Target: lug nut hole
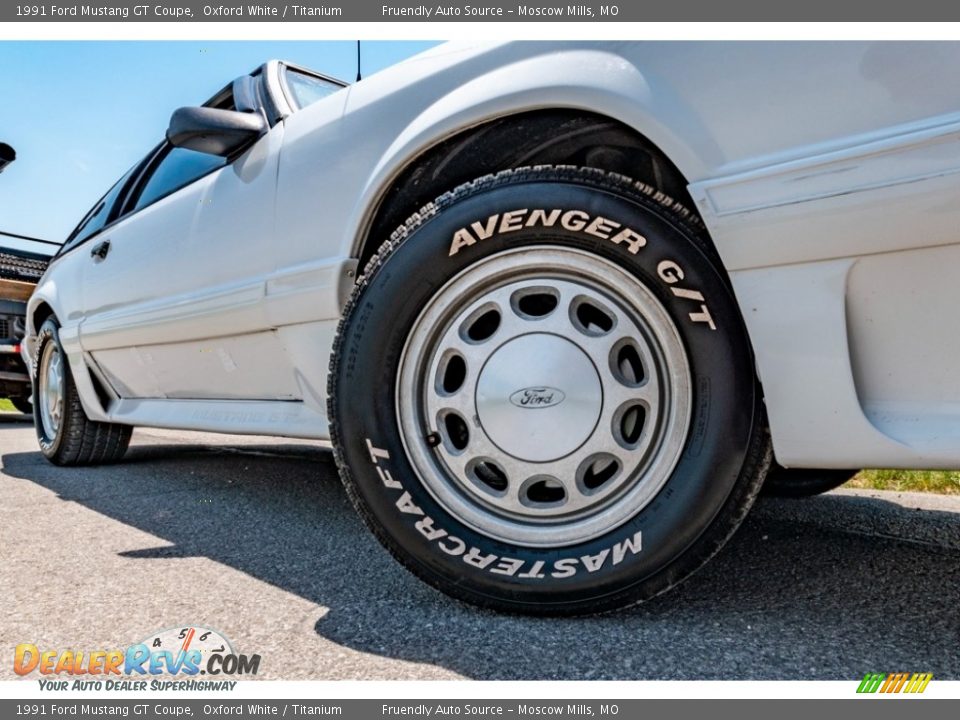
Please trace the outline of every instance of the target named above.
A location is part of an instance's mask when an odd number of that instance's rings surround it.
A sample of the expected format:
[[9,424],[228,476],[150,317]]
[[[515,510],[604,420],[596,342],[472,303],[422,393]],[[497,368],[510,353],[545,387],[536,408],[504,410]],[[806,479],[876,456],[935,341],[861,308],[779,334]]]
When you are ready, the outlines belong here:
[[632,403],[620,409],[614,419],[615,433],[622,445],[629,449],[635,448],[642,436],[646,420],[646,407],[639,403]]
[[592,298],[577,296],[571,306],[571,321],[578,330],[588,336],[597,337],[605,335],[612,331],[616,324],[616,319],[613,312],[602,306]]
[[440,429],[443,443],[449,452],[456,454],[463,452],[467,447],[469,443],[469,429],[465,420],[456,412],[452,410],[441,411],[438,425]]
[[611,370],[618,381],[628,387],[638,387],[644,384],[646,380],[646,374],[640,353],[634,340],[626,338],[615,345],[611,354]]
[[473,344],[479,344],[491,338],[499,329],[501,322],[500,310],[493,304],[480,308],[465,321],[461,329],[461,336],[464,340]]
[[448,396],[455,394],[462,388],[466,377],[466,363],[463,357],[457,353],[452,352],[441,361],[438,375],[437,390],[440,394]]
[[528,479],[522,486],[520,492],[520,502],[530,507],[555,507],[563,504],[566,499],[566,492],[562,484],[555,478],[547,476],[539,476]]
[[482,488],[492,491],[496,495],[500,495],[504,494],[508,486],[508,479],[505,472],[494,461],[484,458],[472,460],[467,469],[469,476]]
[[621,465],[618,459],[610,454],[601,453],[588,457],[581,465],[577,474],[577,481],[582,491],[586,494],[592,494],[604,487],[609,482],[619,475],[621,469]]
[[524,288],[513,293],[511,297],[511,306],[516,314],[527,320],[537,320],[548,316],[553,313],[559,303],[559,294],[553,288],[545,287],[538,287],[534,288]]

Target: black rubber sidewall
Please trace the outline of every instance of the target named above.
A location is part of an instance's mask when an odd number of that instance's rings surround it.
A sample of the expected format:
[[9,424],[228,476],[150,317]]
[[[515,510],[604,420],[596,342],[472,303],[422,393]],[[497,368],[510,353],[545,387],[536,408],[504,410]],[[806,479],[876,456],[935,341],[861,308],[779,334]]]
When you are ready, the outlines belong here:
[[[343,328],[334,407],[342,456],[349,468],[350,483],[369,521],[394,553],[426,579],[458,595],[514,605],[580,605],[623,592],[640,592],[642,583],[673,569],[713,522],[738,481],[755,428],[756,387],[749,347],[739,310],[723,274],[692,233],[654,203],[570,182],[539,181],[511,184],[482,191],[447,207],[416,229],[378,268],[356,303]],[[654,500],[623,525],[591,541],[560,548],[519,547],[488,538],[456,520],[431,497],[405,455],[397,420],[395,386],[399,362],[410,328],[429,299],[452,277],[481,258],[509,249],[542,244],[570,246],[611,260],[632,273],[659,298],[677,326],[688,355],[692,380],[692,419],[685,446],[672,475]],[[490,237],[449,256],[454,231],[498,212],[536,207],[576,209],[615,220],[645,235],[648,244],[634,255],[624,246],[579,232],[554,228],[522,230]],[[517,576],[501,575],[467,565],[462,558],[446,554],[414,527],[423,516],[398,510],[401,497],[434,520],[434,524],[484,553],[525,561]],[[680,285],[703,293],[717,330],[689,317],[700,305],[673,295],[656,270],[663,259],[679,263],[686,275]],[[581,562],[575,576],[556,580],[549,575],[555,560],[598,555],[608,551],[600,569],[590,573]],[[642,550],[612,565],[611,547],[642,532]],[[539,561],[544,562],[545,577],[520,578]],[[373,463],[366,441],[390,454]],[[385,486],[378,469],[402,484],[403,491]]]
[[[41,451],[48,459],[53,460],[57,458],[60,447],[66,434],[65,430],[69,419],[67,415],[70,411],[67,399],[68,384],[73,382],[67,364],[67,359],[59,339],[59,327],[53,319],[48,319],[43,324],[37,334],[36,350],[34,358],[35,378],[33,385],[33,407],[35,431]],[[50,437],[46,434],[40,414],[40,404],[41,380],[40,375],[41,361],[45,349],[51,342],[59,349],[63,363],[64,381],[63,413],[56,437]]]

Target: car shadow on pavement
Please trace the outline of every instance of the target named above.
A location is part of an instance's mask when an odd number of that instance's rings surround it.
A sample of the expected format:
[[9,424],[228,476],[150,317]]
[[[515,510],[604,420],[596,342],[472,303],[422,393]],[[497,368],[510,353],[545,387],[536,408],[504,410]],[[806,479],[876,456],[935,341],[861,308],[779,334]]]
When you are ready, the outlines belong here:
[[10,425],[14,425],[22,427],[23,424],[28,423],[32,423],[33,420],[32,416],[10,411],[12,412],[0,412],[0,426]]
[[131,559],[205,556],[330,609],[314,626],[318,635],[354,650],[412,662],[432,664],[477,679],[856,679],[866,672],[925,671],[940,679],[960,677],[960,513],[908,509],[898,504],[861,495],[832,494],[800,501],[761,499],[737,535],[711,563],[676,590],[637,608],[607,616],[575,619],[539,619],[494,614],[453,602],[407,574],[372,538],[349,505],[329,451],[308,445],[218,446],[139,444],[132,446],[124,463],[107,467],[65,470],[46,463],[38,453],[14,453],[1,456],[4,474],[31,481],[69,500],[173,544],[124,554]]

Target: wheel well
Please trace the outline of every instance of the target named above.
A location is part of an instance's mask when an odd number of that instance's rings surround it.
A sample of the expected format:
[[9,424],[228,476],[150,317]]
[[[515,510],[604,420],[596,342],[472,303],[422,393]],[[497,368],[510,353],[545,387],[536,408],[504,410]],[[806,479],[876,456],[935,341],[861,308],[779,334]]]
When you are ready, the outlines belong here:
[[42,324],[50,317],[54,315],[52,308],[45,303],[40,303],[34,311],[32,318],[34,332],[38,331]]
[[[113,397],[107,389],[105,383],[97,373],[90,371],[85,362],[81,362],[81,365],[88,374],[97,398],[100,404],[100,409],[106,411]],[[53,309],[47,303],[41,302],[34,311],[32,316],[34,333],[36,333],[45,321],[51,317],[55,317]]]
[[521,166],[547,164],[592,167],[625,175],[653,186],[692,209],[693,205],[687,190],[687,181],[675,165],[646,137],[620,122],[601,115],[577,110],[555,109],[527,112],[501,117],[463,131],[428,149],[403,169],[383,195],[360,245],[359,258],[361,268],[393,231],[422,206],[461,184],[490,173]]

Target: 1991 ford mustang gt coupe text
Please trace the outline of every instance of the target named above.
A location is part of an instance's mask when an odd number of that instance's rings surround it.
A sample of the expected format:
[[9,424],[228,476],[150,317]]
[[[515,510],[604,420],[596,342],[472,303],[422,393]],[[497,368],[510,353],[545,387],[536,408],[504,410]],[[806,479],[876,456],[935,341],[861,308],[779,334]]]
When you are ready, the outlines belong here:
[[515,43],[491,46],[443,46],[352,86],[276,61],[236,80],[204,105],[175,111],[165,139],[113,187],[80,222],[29,301],[25,355],[33,366],[36,426],[42,451],[55,464],[72,465],[117,461],[137,425],[331,440],[349,496],[374,534],[412,572],[455,597],[506,610],[545,613],[598,612],[642,600],[670,588],[711,558],[741,522],[774,462],[779,483],[814,467],[833,483],[862,466],[943,468],[960,466],[960,285],[954,279],[960,256],[960,46],[951,44],[789,43]]

